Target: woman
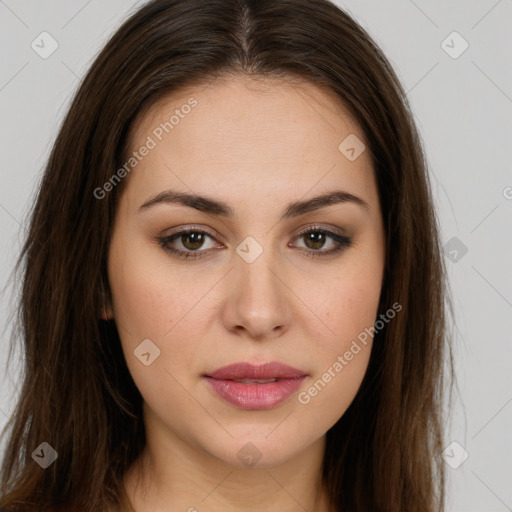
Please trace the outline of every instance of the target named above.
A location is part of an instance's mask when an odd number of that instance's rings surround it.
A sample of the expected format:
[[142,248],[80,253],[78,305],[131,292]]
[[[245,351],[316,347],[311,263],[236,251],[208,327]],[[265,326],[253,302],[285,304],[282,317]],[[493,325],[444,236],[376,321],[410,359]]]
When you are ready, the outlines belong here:
[[444,355],[451,352],[445,335],[445,270],[440,254],[437,225],[422,148],[403,89],[385,57],[368,36],[346,13],[327,1],[289,0],[152,0],[129,18],[110,40],[83,80],[59,133],[46,168],[17,270],[24,266],[19,322],[25,350],[26,372],[3,463],[0,506],[11,511],[287,510],[436,512],[444,508],[444,471],[439,458],[443,445]]

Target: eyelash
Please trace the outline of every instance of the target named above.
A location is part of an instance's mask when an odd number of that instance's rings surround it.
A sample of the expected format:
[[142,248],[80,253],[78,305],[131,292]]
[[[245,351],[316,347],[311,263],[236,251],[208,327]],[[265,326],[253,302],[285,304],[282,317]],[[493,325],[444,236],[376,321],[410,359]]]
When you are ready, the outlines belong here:
[[[313,226],[297,235],[298,238],[311,233],[320,233],[329,237],[339,244],[337,248],[327,251],[323,251],[310,249],[306,249],[305,255],[312,258],[319,257],[325,257],[339,252],[346,248],[350,247],[352,243],[352,238],[341,235],[323,228],[318,228]],[[195,233],[203,234],[215,240],[211,234],[201,229],[189,228],[168,236],[159,238],[159,243],[164,250],[172,254],[180,259],[196,259],[204,257],[197,253],[207,252],[207,250],[184,251],[170,247],[168,244],[181,237],[188,234]]]

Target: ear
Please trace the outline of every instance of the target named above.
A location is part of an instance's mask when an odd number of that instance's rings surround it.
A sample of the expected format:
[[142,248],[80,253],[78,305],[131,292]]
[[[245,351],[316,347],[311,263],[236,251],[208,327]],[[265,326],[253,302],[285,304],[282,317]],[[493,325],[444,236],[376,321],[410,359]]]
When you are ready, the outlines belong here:
[[99,312],[101,320],[111,320],[114,316],[110,298],[105,291],[104,287],[103,282],[99,284],[101,289],[100,296],[100,312]]
[[112,308],[110,304],[106,305],[102,305],[100,314],[100,318],[103,320],[109,320],[113,319],[113,313]]

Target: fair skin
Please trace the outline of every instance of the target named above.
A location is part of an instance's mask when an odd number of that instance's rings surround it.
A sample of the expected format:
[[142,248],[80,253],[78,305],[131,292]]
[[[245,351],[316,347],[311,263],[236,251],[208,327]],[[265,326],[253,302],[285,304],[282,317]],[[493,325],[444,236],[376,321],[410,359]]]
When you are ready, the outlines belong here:
[[[130,152],[142,147],[149,135],[158,143],[129,174],[119,205],[110,248],[108,265],[112,299],[109,311],[118,328],[128,368],[143,398],[147,443],[144,453],[125,475],[126,499],[136,512],[190,511],[228,512],[241,511],[268,512],[329,511],[320,479],[327,430],[342,416],[354,398],[367,371],[372,339],[306,404],[298,399],[348,350],[358,335],[376,321],[385,260],[385,236],[376,183],[368,150],[351,162],[337,147],[351,133],[364,142],[364,134],[332,94],[311,84],[268,78],[258,81],[245,77],[231,77],[198,87],[190,87],[165,99],[139,119],[131,141]],[[223,400],[205,382],[204,374],[240,360],[254,363],[281,361],[308,374],[298,391],[277,406],[264,410],[243,410]],[[140,210],[142,204],[167,189],[203,196],[230,204],[234,216],[220,216],[183,205],[159,203]],[[350,201],[339,202],[281,220],[287,204],[342,190],[362,200],[366,206]],[[196,232],[206,232],[202,245],[193,237],[181,236],[169,244],[172,248],[194,254],[181,260],[160,246],[158,239],[192,226]],[[160,142],[152,132],[193,96],[198,102]],[[133,353],[145,338],[159,348],[161,355],[146,367]],[[248,236],[256,240],[263,252],[250,264],[235,251]],[[317,234],[319,227],[349,237],[353,242],[336,253],[309,257],[341,246],[335,239]],[[236,455],[249,443],[255,446],[261,458],[250,468]],[[136,486],[137,472],[144,461],[142,486]],[[317,236],[300,234],[308,229]]]

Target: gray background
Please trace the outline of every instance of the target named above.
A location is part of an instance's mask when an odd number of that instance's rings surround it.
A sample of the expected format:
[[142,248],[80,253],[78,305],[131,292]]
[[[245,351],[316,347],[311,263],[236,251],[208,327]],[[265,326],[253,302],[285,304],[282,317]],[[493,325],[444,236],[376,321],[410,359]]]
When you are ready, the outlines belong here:
[[[450,482],[447,510],[456,512],[512,510],[512,405],[510,329],[512,310],[511,236],[512,232],[512,75],[511,0],[426,0],[352,1],[336,2],[350,12],[380,45],[396,69],[408,93],[427,151],[444,243],[450,243],[447,255],[456,313],[455,346],[457,376],[460,394],[453,407],[453,421],[447,427],[448,441],[460,444],[447,450],[445,459],[458,468],[447,466]],[[128,13],[143,2],[112,0],[66,1],[0,0],[0,123],[2,151],[0,170],[0,216],[1,286],[8,286],[0,304],[2,335],[0,342],[0,429],[12,411],[19,369],[15,361],[5,370],[8,338],[11,327],[7,322],[12,287],[7,282],[24,233],[25,216],[53,140],[74,91],[95,55]],[[43,30],[49,32],[60,46],[51,56],[44,60],[30,46]],[[456,30],[470,47],[455,59],[465,43],[451,34]],[[462,449],[470,456],[460,465]]]

